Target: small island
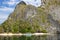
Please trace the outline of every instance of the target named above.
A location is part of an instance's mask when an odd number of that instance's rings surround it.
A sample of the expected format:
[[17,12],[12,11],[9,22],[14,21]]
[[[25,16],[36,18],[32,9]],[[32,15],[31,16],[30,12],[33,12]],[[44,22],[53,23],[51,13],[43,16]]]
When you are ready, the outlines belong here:
[[[59,22],[53,18],[53,16],[49,12],[47,12],[49,10],[46,8],[53,4],[52,4],[47,5],[45,4],[45,6],[43,7],[43,6],[35,7],[35,6],[31,5],[30,4],[28,5],[24,1],[22,1],[20,3],[16,5],[15,10],[8,16],[8,19],[0,25],[0,33],[56,33],[58,31],[59,32],[59,30],[56,29],[60,28],[59,26],[60,26]],[[57,28],[57,27],[59,27]],[[43,1],[44,2],[44,1]],[[48,3],[47,4],[48,4]],[[58,26],[59,25],[59,26]]]

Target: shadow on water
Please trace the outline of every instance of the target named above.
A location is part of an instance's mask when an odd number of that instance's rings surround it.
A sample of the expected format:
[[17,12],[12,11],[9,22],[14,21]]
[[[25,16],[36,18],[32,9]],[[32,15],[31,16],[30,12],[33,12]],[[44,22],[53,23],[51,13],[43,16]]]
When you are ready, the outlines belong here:
[[40,35],[42,36],[38,35],[40,36],[0,36],[0,40],[56,40],[60,40],[60,39],[57,39],[59,38],[59,34],[57,38],[57,36],[58,35]]

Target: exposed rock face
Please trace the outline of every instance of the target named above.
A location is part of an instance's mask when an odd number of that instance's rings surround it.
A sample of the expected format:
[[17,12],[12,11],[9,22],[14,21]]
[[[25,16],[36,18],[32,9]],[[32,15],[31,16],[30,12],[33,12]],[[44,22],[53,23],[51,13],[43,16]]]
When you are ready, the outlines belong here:
[[19,20],[23,20],[21,19],[25,20],[29,18],[29,17],[33,17],[32,16],[37,14],[37,8],[31,5],[17,5],[15,10],[14,11],[11,15],[10,14],[8,18],[10,21],[10,19],[14,21]]
[[22,1],[17,5],[25,5],[27,4],[23,1]]
[[42,0],[43,4],[42,2],[42,6],[44,3],[44,5],[46,9],[47,10],[49,10],[47,12],[52,15],[54,20],[60,20],[60,15],[59,17],[60,13],[60,0]]
[[55,3],[55,5],[60,3],[60,0],[41,0],[42,2],[42,6],[44,4],[45,5],[49,4],[50,5],[54,5]]
[[[43,32],[56,33],[57,31],[60,32],[60,22],[59,24],[60,17],[59,19],[60,15],[59,17],[60,10],[59,12],[60,8],[59,5],[59,1],[56,1],[54,0],[54,2],[51,0],[42,0],[43,3],[41,4],[44,6],[38,7],[37,7],[30,5],[26,5],[26,3],[22,1],[22,2],[17,5],[13,13],[11,13],[6,21],[2,24],[4,31],[5,32],[20,32],[24,33],[29,32]],[[52,5],[51,3],[52,1]],[[56,2],[56,3],[55,4],[55,2]],[[44,5],[43,4],[44,2]],[[58,4],[58,5],[57,6],[57,4]],[[57,15],[59,16],[56,16]],[[58,18],[57,19],[57,17],[58,17]]]
[[[51,24],[52,22],[52,26],[53,24],[55,28],[56,27],[58,32],[60,32],[60,22],[59,24],[60,20],[60,0],[42,0],[43,3],[42,3],[44,6],[46,10],[44,10],[52,16],[50,19]],[[51,19],[52,17],[53,19],[54,20]]]

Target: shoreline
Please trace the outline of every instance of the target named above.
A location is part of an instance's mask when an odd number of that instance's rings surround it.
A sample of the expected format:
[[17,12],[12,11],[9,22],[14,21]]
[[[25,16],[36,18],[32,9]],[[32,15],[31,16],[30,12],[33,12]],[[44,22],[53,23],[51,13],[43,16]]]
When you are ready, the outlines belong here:
[[52,33],[0,33],[0,36],[31,36],[34,35],[32,36],[44,35],[52,35]]

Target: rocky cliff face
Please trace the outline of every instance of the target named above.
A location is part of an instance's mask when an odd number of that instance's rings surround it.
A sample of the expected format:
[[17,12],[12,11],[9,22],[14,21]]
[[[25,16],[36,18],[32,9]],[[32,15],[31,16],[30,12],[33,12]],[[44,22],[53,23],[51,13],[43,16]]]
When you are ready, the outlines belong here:
[[[42,0],[43,3],[42,3],[44,6],[46,10],[45,11],[51,15],[53,19],[54,20],[50,20],[50,21],[54,26],[55,27],[56,27],[59,32],[60,28],[60,0]],[[50,17],[50,19],[51,19],[51,18]]]
[[53,19],[58,20],[60,20],[60,15],[59,17],[60,13],[60,0],[42,0],[42,5],[44,5],[45,9],[46,7],[47,12],[53,16]]
[[[40,6],[40,7],[36,7],[32,5],[26,5],[26,3],[24,3],[23,1],[19,3],[16,7],[13,13],[12,13],[9,15],[8,19],[1,25],[2,27],[1,27],[2,32],[16,32],[17,33],[17,32],[22,32],[22,33],[31,32],[33,33],[33,32],[50,32],[50,33],[56,33],[58,31],[60,32],[59,30],[60,30],[60,23],[59,23],[59,20],[60,20],[59,18],[59,13],[60,11],[59,10],[60,10],[60,7],[59,7],[59,1],[52,1],[52,4],[50,4],[51,1],[50,0],[42,0],[43,3],[42,3],[43,6]],[[58,16],[56,16],[57,14]],[[56,2],[56,3],[55,2]],[[43,4],[44,4],[44,5]],[[58,5],[57,5],[58,4]]]

